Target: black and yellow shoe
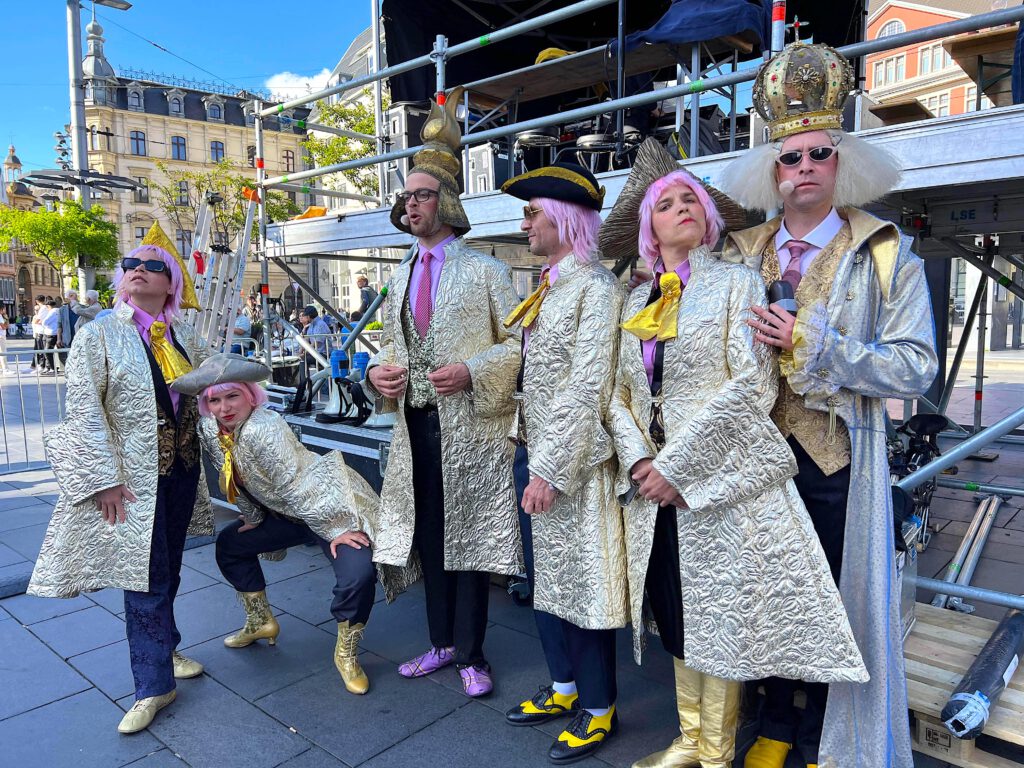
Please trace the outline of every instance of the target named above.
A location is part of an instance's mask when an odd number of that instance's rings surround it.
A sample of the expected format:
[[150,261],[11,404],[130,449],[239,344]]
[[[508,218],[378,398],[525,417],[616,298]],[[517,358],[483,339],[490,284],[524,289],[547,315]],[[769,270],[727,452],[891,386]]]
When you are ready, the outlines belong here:
[[551,686],[542,686],[534,697],[507,711],[506,718],[511,725],[518,726],[531,726],[544,723],[567,714],[571,714],[577,712],[579,708],[579,699],[576,693],[566,695],[555,692]]
[[582,760],[593,754],[618,730],[618,719],[614,704],[605,715],[598,717],[585,710],[580,710],[568,727],[561,733],[549,751],[549,759],[556,764],[567,764]]

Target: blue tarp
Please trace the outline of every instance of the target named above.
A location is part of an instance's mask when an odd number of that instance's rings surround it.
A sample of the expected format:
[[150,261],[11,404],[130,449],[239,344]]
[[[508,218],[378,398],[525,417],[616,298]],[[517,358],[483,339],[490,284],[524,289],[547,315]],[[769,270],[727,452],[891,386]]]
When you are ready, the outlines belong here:
[[[771,0],[674,0],[668,11],[652,27],[626,36],[625,46],[627,53],[644,43],[686,44],[752,31],[759,37],[759,49],[767,48],[770,37]],[[612,49],[616,46],[613,40]]]

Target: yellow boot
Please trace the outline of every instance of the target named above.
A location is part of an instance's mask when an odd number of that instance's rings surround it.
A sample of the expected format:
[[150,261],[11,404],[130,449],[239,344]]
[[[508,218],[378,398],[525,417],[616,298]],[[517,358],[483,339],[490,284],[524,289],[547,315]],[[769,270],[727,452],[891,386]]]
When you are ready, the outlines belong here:
[[248,593],[238,593],[246,613],[246,622],[243,628],[236,633],[225,638],[224,645],[231,648],[240,648],[245,647],[260,639],[267,639],[270,645],[274,645],[280,630],[279,625],[270,608],[265,591]]
[[362,638],[365,628],[365,624],[352,624],[348,621],[338,623],[338,636],[334,656],[335,665],[344,683],[347,690],[351,693],[359,695],[365,694],[369,688],[369,681],[358,660],[358,645]]
[[677,708],[680,726],[680,735],[666,749],[652,754],[633,763],[632,768],[689,768],[701,764],[698,747],[701,725],[701,702],[702,674],[689,668],[680,659],[674,659]]
[[700,764],[702,768],[731,768],[735,750],[736,732],[742,687],[740,682],[728,680],[704,674],[702,678],[699,748]]
[[747,753],[744,762],[744,768],[783,768],[787,757],[792,745],[787,743],[759,736],[755,743]]

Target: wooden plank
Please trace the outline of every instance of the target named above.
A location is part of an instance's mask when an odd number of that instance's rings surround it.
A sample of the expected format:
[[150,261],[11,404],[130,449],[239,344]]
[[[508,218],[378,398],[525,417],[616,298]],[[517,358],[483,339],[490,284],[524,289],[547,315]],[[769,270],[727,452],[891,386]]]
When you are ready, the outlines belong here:
[[914,751],[931,756],[961,768],[1020,768],[1021,763],[979,750],[972,742],[959,741],[949,735],[942,724],[934,718],[919,715],[917,725],[912,734],[912,746]]

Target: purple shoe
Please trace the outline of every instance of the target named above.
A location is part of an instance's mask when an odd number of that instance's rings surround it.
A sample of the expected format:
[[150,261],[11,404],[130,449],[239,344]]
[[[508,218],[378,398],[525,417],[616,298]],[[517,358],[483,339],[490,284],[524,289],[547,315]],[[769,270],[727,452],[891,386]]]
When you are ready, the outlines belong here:
[[432,646],[429,651],[415,658],[400,665],[398,671],[401,676],[408,678],[423,677],[454,663],[454,647],[437,648]]
[[493,682],[491,676],[491,671],[489,665],[473,665],[458,669],[463,685],[465,694],[470,697],[474,698],[484,696],[493,692]]

